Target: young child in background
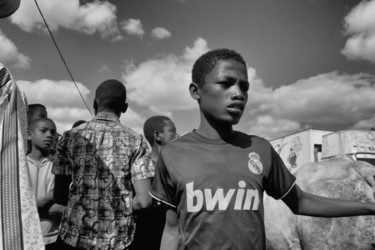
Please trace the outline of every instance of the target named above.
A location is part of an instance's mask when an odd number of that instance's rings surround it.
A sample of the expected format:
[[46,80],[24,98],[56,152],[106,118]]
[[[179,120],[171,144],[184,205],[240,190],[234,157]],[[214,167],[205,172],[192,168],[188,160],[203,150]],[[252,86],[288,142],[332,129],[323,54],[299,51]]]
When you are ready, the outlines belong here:
[[[141,250],[145,249],[150,250],[159,250],[162,235],[165,223],[166,210],[164,206],[155,202],[151,209],[142,211],[137,214],[136,225],[136,230],[134,240],[131,246],[131,250]],[[152,149],[151,154],[151,159],[155,166],[156,164],[162,147],[170,141],[178,137],[175,125],[169,117],[159,115],[148,118],[144,124],[143,130],[145,138],[146,138]],[[144,240],[146,236],[148,240]]]
[[[46,107],[44,105],[37,103],[33,104],[29,104],[27,108],[27,118],[28,126],[35,120],[41,118],[47,118],[48,116]],[[30,140],[28,140],[27,154],[29,154],[31,151],[32,146]]]
[[54,180],[54,176],[51,171],[52,169],[52,163],[49,158],[50,154],[50,150],[54,143],[56,135],[56,127],[54,122],[50,118],[38,118],[31,121],[28,132],[28,138],[31,142],[31,151],[27,156],[31,186],[32,191],[35,195],[39,215],[40,219],[42,232],[46,249],[52,249],[57,238],[60,221],[64,207],[60,205],[54,204],[53,196]]

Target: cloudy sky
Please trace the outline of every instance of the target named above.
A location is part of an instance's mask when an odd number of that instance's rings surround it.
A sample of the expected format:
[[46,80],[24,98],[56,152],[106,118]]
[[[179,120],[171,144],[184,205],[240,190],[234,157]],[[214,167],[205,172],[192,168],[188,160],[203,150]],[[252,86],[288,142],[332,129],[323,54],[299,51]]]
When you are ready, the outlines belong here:
[[[193,62],[206,51],[217,48],[231,48],[241,53],[247,62],[250,81],[249,99],[245,114],[235,129],[248,133],[260,135],[270,139],[306,128],[332,130],[375,127],[375,1],[335,0],[171,0],[104,1],[94,0],[37,0],[68,66],[91,112],[95,89],[104,79],[115,78],[126,83],[130,109],[121,117],[121,121],[141,133],[144,121],[152,115],[161,114],[170,116],[175,122],[179,133],[190,131],[199,125],[198,105],[190,96],[188,90]],[[91,116],[69,75],[46,29],[34,0],[21,0],[21,5],[17,12],[10,17],[0,20],[0,61],[9,68],[20,87],[26,93],[29,103],[41,103],[47,106],[49,116],[55,120],[60,133],[70,128],[73,123],[79,119],[90,120]]]

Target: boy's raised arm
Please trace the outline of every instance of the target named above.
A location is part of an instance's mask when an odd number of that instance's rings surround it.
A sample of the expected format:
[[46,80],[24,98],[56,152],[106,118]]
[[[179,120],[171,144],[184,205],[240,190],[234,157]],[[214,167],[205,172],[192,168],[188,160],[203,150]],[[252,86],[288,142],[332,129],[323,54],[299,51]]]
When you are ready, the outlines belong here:
[[152,201],[152,199],[149,193],[149,192],[151,185],[151,180],[152,179],[148,178],[147,179],[143,179],[135,182],[133,185],[134,185],[135,195],[133,199],[133,210],[135,211],[148,208],[151,207]]
[[340,217],[349,216],[368,215],[375,214],[375,203],[368,203],[345,200],[336,199],[319,196],[305,192],[298,187],[298,185],[294,185],[294,186],[286,196],[282,199],[285,204],[291,209],[294,214],[311,216],[318,217]]

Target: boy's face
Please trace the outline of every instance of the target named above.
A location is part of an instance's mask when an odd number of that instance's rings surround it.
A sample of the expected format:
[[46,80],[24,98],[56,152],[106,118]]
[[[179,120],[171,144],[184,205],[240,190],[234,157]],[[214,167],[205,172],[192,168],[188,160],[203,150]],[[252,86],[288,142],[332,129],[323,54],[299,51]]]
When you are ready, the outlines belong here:
[[43,107],[39,107],[34,110],[33,114],[30,115],[28,119],[29,119],[30,122],[34,120],[42,118],[46,118],[47,117],[47,113],[46,109],[42,108]]
[[164,121],[165,125],[162,132],[159,132],[159,134],[161,141],[161,145],[164,145],[170,141],[178,137],[178,135],[176,131],[176,128],[173,122],[169,120],[166,120]]
[[247,102],[249,85],[247,72],[247,68],[242,64],[234,60],[219,60],[216,64],[212,71],[207,74],[205,78],[205,82],[200,86],[198,86],[199,90],[199,102],[201,111],[207,119],[214,121],[227,123],[233,125],[238,123],[244,111]]
[[31,131],[30,130],[29,138],[32,142],[33,146],[38,147],[36,148],[44,150],[48,150],[54,145],[55,141],[56,133],[56,128],[53,122],[47,120],[45,121],[39,121],[35,124]]

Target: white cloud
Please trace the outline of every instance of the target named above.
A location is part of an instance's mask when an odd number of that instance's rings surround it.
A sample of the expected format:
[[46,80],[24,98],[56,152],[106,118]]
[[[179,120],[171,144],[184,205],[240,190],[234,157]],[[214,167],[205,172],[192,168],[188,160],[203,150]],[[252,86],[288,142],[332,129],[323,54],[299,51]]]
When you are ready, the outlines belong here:
[[66,131],[72,128],[72,126],[75,122],[79,120],[83,120],[88,121],[92,119],[91,115],[90,114],[87,109],[83,108],[64,107],[58,108],[60,107],[53,107],[46,105],[47,110],[49,118],[50,118],[55,121],[57,129],[57,131],[61,134],[65,131]]
[[246,123],[252,133],[259,134],[268,137],[274,137],[282,135],[286,133],[309,127],[313,128],[333,130],[354,127],[366,127],[374,121],[375,105],[375,77],[370,75],[360,73],[355,75],[341,74],[337,72],[331,72],[300,80],[290,85],[273,90],[269,88],[265,88],[263,83],[260,81],[250,87],[249,102],[247,109],[249,116],[245,115]]
[[3,33],[1,29],[0,30],[0,61],[5,64],[10,64],[15,67],[22,68],[29,68],[30,66],[31,59],[27,56],[19,52],[15,44]]
[[153,111],[157,113],[165,113],[174,110],[181,110],[198,107],[188,93],[188,87],[191,80],[191,69],[195,59],[202,54],[208,51],[207,43],[204,39],[198,38],[195,42],[192,48],[187,47],[181,56],[177,56],[172,54],[161,55],[143,62],[136,66],[131,63],[127,63],[126,67],[127,69],[122,78],[126,82],[126,86],[128,90],[128,99],[136,103],[141,106],[148,107]]
[[99,70],[100,73],[107,73],[111,72],[110,68],[106,65],[102,65],[100,69]]
[[[25,81],[21,80],[17,82],[20,87],[25,93],[29,100],[33,102],[39,102],[46,105],[55,107],[59,107],[64,106],[73,107],[82,106],[82,100],[73,82],[65,80],[57,81],[50,80],[46,79],[42,79],[34,82]],[[81,93],[86,100],[90,92],[88,88],[81,83],[78,82],[77,85]]]
[[138,112],[136,112],[130,108],[127,108],[129,109],[125,112],[126,113],[121,115],[120,120],[121,123],[129,127],[135,131],[141,134],[143,134],[143,125],[146,119],[144,116],[140,115],[140,113]]
[[152,37],[158,40],[161,40],[166,39],[170,37],[171,37],[172,34],[165,28],[161,27],[157,27],[152,30]]
[[[91,120],[90,112],[87,110],[74,84],[70,81],[56,81],[44,79],[33,82],[25,81],[22,80],[16,81],[20,88],[26,95],[29,104],[36,103],[40,103],[46,106],[48,112],[48,116],[55,121],[59,133],[60,133],[71,128],[74,122],[78,120]],[[87,98],[90,92],[90,90],[81,83],[76,83],[85,100],[87,103]]]
[[[41,10],[51,30],[57,31],[61,27],[66,29],[75,30],[90,35],[98,33],[105,38],[109,37],[114,40],[118,40],[122,38],[119,29],[117,25],[116,6],[107,1],[96,1],[80,5],[78,0],[66,0],[62,1],[58,0],[39,0],[38,3]],[[10,17],[12,23],[18,26],[23,30],[29,32],[36,30],[45,30],[45,25],[35,5],[34,1],[28,0],[30,1],[21,1],[21,4],[17,12]]]
[[360,129],[365,129],[374,128],[375,130],[375,113],[373,116],[368,119],[365,119],[360,121],[353,125],[355,126],[352,127]]
[[369,1],[363,1],[353,8],[351,12],[344,18],[345,24],[345,32],[349,37],[344,48],[342,52],[347,58],[355,60],[366,60],[371,62],[375,62],[375,0]]
[[[334,71],[300,80],[292,84],[274,89],[265,86],[264,82],[258,77],[254,69],[248,67],[248,73],[250,85],[248,104],[244,115],[239,125],[241,130],[271,139],[300,129],[311,128],[330,130],[346,129],[353,127],[365,127],[374,122],[375,106],[375,76],[362,73],[351,75]],[[126,69],[122,77],[128,90],[128,99],[142,107],[147,108],[153,113],[166,113],[170,114],[180,111],[197,109],[199,105],[189,96],[188,87],[191,80],[191,69],[193,64],[198,57],[209,50],[207,43],[204,39],[198,38],[192,47],[185,48],[181,55],[166,54],[160,55],[136,65],[132,62],[127,62]]]
[[248,124],[250,129],[248,133],[253,134],[260,136],[266,137],[268,139],[279,137],[280,135],[284,135],[301,129],[301,124],[297,121],[279,118],[269,115],[261,115],[254,118],[254,120],[250,120]]
[[138,19],[128,19],[130,20],[125,20],[120,23],[121,27],[124,31],[130,35],[135,35],[141,37],[145,34],[144,29],[143,31],[143,26],[140,20]]

